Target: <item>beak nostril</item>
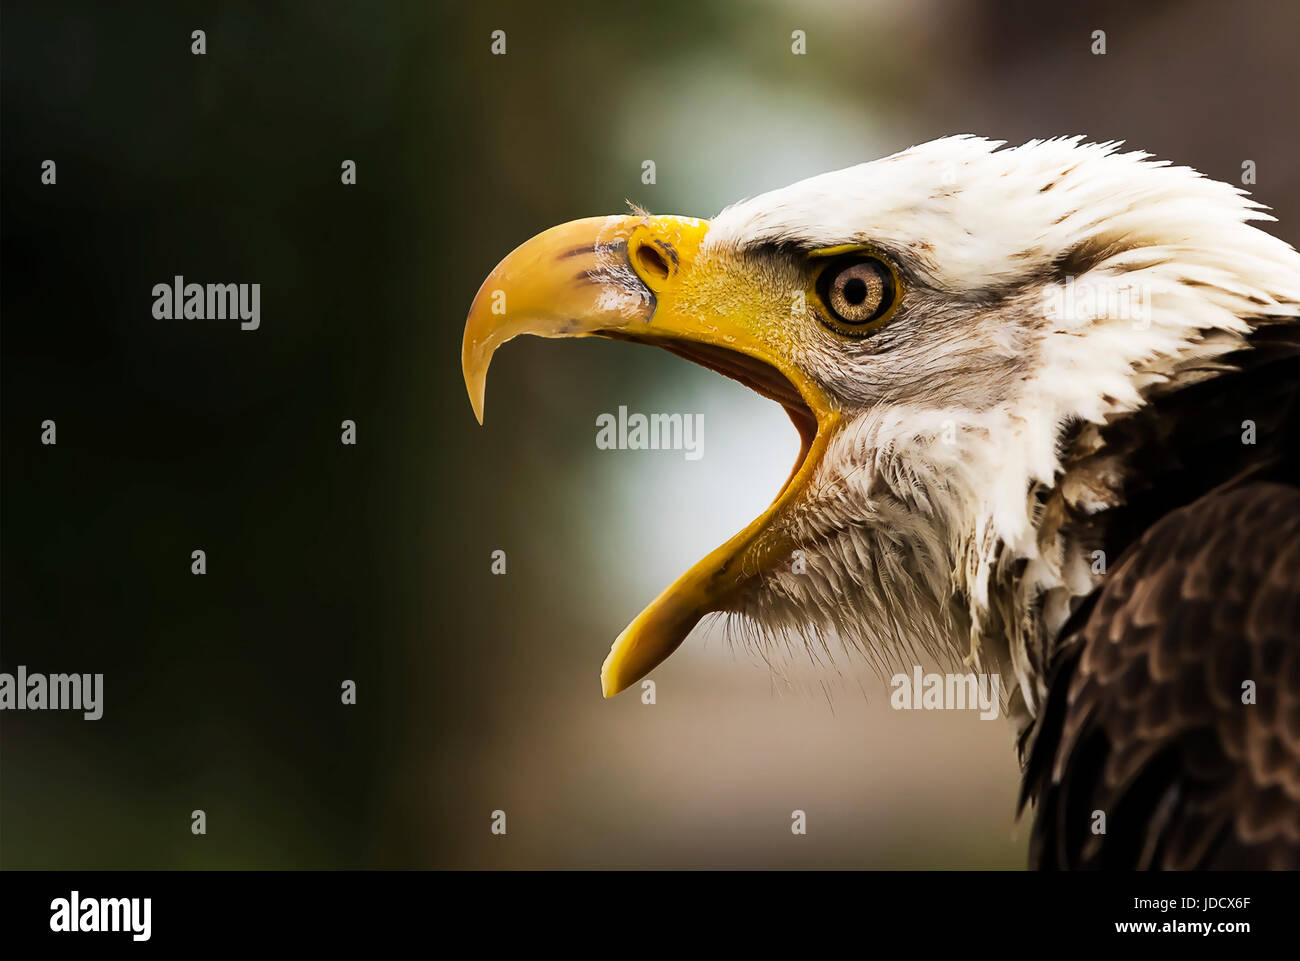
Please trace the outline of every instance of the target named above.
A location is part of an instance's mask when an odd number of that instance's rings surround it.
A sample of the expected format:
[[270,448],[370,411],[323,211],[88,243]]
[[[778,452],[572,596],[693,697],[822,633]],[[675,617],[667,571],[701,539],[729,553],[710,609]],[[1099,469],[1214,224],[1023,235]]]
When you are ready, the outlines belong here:
[[652,243],[641,243],[637,248],[634,255],[637,261],[637,265],[644,276],[661,280],[667,278],[671,271],[667,260],[662,252]]

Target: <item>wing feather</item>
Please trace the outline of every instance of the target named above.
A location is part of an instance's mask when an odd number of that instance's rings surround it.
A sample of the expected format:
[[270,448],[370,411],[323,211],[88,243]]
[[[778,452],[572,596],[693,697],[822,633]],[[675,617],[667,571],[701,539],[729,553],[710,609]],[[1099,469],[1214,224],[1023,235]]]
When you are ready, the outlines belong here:
[[1126,553],[1093,600],[1085,618],[1072,620],[1052,672],[1047,702],[1025,744],[1026,768],[1022,799],[1036,802],[1030,860],[1043,868],[1300,868],[1300,490],[1282,483],[1253,482],[1209,494],[1159,520]]

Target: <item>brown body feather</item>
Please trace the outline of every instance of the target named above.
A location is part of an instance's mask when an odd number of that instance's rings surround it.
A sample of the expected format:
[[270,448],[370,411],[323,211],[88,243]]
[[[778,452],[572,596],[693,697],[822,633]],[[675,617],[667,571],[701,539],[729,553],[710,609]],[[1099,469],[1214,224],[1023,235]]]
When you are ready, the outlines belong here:
[[[1297,403],[1300,393],[1300,335],[1289,325],[1258,330],[1254,350],[1232,358],[1241,369],[1165,396],[1148,411],[1108,428],[1107,447],[1124,453],[1128,468],[1123,505],[1092,520],[1107,547],[1123,555],[1062,630],[1052,652],[1046,704],[1024,739],[1025,774],[1021,802],[1035,805],[1030,864],[1042,868],[1300,868],[1300,484]],[[1255,443],[1243,443],[1244,421],[1255,422]]]

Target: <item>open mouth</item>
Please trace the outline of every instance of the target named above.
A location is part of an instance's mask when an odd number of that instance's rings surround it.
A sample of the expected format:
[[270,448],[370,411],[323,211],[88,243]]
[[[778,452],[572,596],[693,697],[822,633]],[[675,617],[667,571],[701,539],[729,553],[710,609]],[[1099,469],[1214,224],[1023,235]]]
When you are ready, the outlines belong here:
[[735,277],[724,277],[713,304],[709,304],[710,267],[696,261],[709,224],[685,217],[597,217],[551,228],[515,250],[486,278],[471,307],[462,347],[462,368],[474,411],[482,422],[485,376],[494,350],[513,337],[526,334],[558,338],[598,336],[660,347],[739,382],[784,407],[801,436],[800,453],[786,482],[763,514],[684,573],[644,609],[616,639],[601,669],[602,690],[608,698],[638,681],[671,655],[705,614],[726,610],[740,592],[779,564],[789,563],[797,546],[775,521],[809,484],[839,417],[837,406],[797,366],[786,335],[788,291],[738,290]]
[[817,417],[797,389],[785,375],[769,364],[745,354],[708,344],[678,341],[649,337],[638,337],[617,331],[599,331],[598,336],[659,347],[738,382],[758,394],[779,403],[785,410],[799,433],[801,445],[796,461],[787,480],[777,495],[778,500],[800,471],[815,440],[818,429]]

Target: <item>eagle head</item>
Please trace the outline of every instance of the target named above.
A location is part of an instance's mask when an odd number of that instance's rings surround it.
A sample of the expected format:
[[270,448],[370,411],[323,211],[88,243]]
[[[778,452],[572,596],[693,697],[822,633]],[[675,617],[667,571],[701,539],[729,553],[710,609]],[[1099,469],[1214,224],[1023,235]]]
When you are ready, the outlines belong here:
[[1045,645],[1099,578],[1100,528],[1086,522],[1123,502],[1128,460],[1108,445],[1108,428],[1167,395],[1219,374],[1259,324],[1300,314],[1300,259],[1290,246],[1248,224],[1269,217],[1237,188],[1108,144],[1058,138],[1001,150],[1002,143],[961,135],[940,139],[877,161],[827,173],[728,207],[711,220],[638,213],[580,220],[550,229],[521,245],[490,273],[472,304],[463,341],[463,374],[476,415],[482,420],[485,377],[494,350],[514,336],[606,337],[657,345],[735,379],[785,407],[803,439],[792,473],[767,510],[670,585],[618,636],[602,669],[603,691],[609,697],[642,678],[673,651],[705,614],[725,612],[740,636],[765,648],[793,643],[860,651],[877,662],[919,650],[1015,673],[1015,705],[1032,714],[1041,692]]

